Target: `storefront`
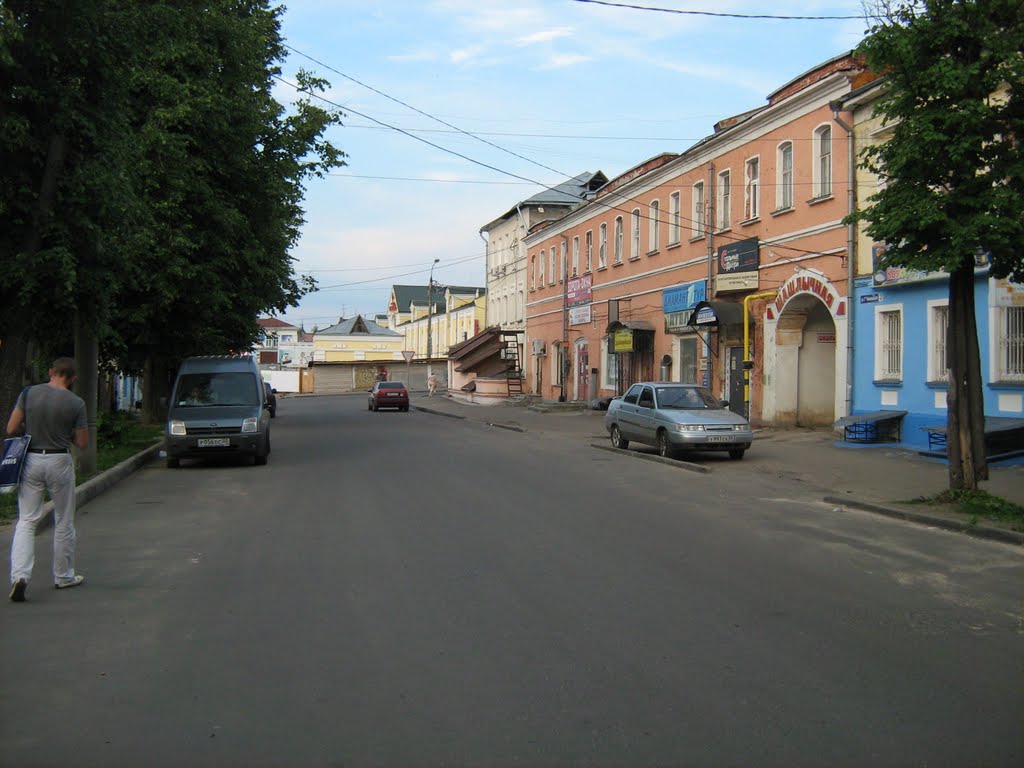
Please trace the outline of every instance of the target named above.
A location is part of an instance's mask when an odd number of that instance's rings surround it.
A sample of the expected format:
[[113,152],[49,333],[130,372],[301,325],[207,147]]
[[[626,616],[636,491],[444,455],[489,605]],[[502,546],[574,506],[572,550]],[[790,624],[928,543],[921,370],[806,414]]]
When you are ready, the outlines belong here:
[[706,298],[706,280],[701,280],[667,288],[661,293],[666,333],[673,337],[672,352],[664,357],[659,378],[665,380],[708,385],[710,376],[710,352],[689,322],[695,307]]

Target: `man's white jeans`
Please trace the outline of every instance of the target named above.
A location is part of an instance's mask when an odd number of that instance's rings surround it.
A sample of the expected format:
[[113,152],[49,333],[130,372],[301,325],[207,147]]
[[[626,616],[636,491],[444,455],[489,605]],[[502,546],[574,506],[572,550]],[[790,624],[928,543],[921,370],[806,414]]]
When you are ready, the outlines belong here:
[[43,507],[44,491],[48,490],[54,503],[53,574],[56,583],[68,581],[75,577],[74,558],[76,536],[74,517],[76,504],[74,463],[71,454],[42,454],[28,453],[18,492],[19,517],[12,542],[11,557],[11,584],[20,579],[30,580],[35,560],[35,535]]

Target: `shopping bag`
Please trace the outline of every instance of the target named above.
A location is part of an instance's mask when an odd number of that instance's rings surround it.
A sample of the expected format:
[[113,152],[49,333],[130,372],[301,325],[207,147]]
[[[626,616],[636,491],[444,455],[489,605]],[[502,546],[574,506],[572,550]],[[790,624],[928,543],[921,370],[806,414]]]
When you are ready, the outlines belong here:
[[0,460],[0,494],[16,492],[24,466],[28,447],[31,441],[31,436],[27,436],[8,438],[4,440],[4,447],[2,460]]

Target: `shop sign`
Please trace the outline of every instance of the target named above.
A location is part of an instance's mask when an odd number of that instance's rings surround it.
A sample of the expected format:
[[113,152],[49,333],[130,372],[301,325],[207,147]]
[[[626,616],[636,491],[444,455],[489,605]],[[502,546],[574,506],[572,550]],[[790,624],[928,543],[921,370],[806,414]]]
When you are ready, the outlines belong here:
[[817,343],[836,344],[836,334],[833,332],[817,332]]
[[706,299],[706,280],[701,280],[668,288],[663,291],[663,312],[667,315],[689,310]]
[[614,352],[633,352],[633,334],[631,329],[625,328],[620,328],[614,331]]
[[709,306],[706,306],[701,308],[691,320],[692,325],[698,326],[718,325],[718,317],[713,308]]
[[568,310],[569,324],[576,325],[589,324],[592,320],[592,304],[588,304],[580,306],[570,306]]
[[754,237],[720,246],[717,251],[718,273],[716,277],[716,291],[740,291],[757,289],[759,284],[759,239]]
[[828,282],[810,274],[804,273],[791,278],[780,290],[774,302],[777,311],[781,312],[788,301],[794,296],[801,293],[809,293],[818,297],[831,312],[838,303],[838,298],[831,288]]
[[[884,257],[887,249],[887,244],[874,244],[871,249],[872,257],[872,262],[875,267],[873,274],[873,285],[876,287],[898,285],[940,279],[948,279],[949,275],[944,271],[933,271],[915,270],[897,266],[882,267],[880,263]],[[987,270],[990,263],[989,254],[979,250],[975,255],[975,274]]]
[[671,313],[665,315],[665,331],[671,333],[679,333],[687,331],[693,331],[690,322],[693,312],[693,308],[685,310]]
[[860,296],[860,304],[878,303],[881,299],[881,294],[876,293]]
[[1024,306],[1024,285],[1016,284],[1004,279],[999,280],[993,280],[992,286],[990,290],[990,305],[996,307],[1019,307]]
[[567,287],[567,295],[566,299],[569,306],[574,306],[584,304],[589,304],[592,300],[592,274],[589,273],[575,277],[569,279]]

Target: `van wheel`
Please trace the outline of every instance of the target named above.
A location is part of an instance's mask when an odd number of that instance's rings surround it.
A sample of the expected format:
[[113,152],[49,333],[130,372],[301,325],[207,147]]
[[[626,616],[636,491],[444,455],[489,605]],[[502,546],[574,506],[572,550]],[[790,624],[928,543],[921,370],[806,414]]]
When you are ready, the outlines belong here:
[[740,460],[744,457],[745,449],[730,449],[729,454],[730,458],[734,460]]
[[269,433],[264,442],[263,450],[254,455],[254,464],[257,466],[262,466],[267,464],[268,456],[270,450]]
[[180,460],[177,458],[173,458],[169,456],[166,459],[166,467],[172,469],[176,469],[180,467]]
[[629,441],[623,438],[619,428],[617,425],[613,425],[610,431],[612,447],[619,449],[628,449]]

